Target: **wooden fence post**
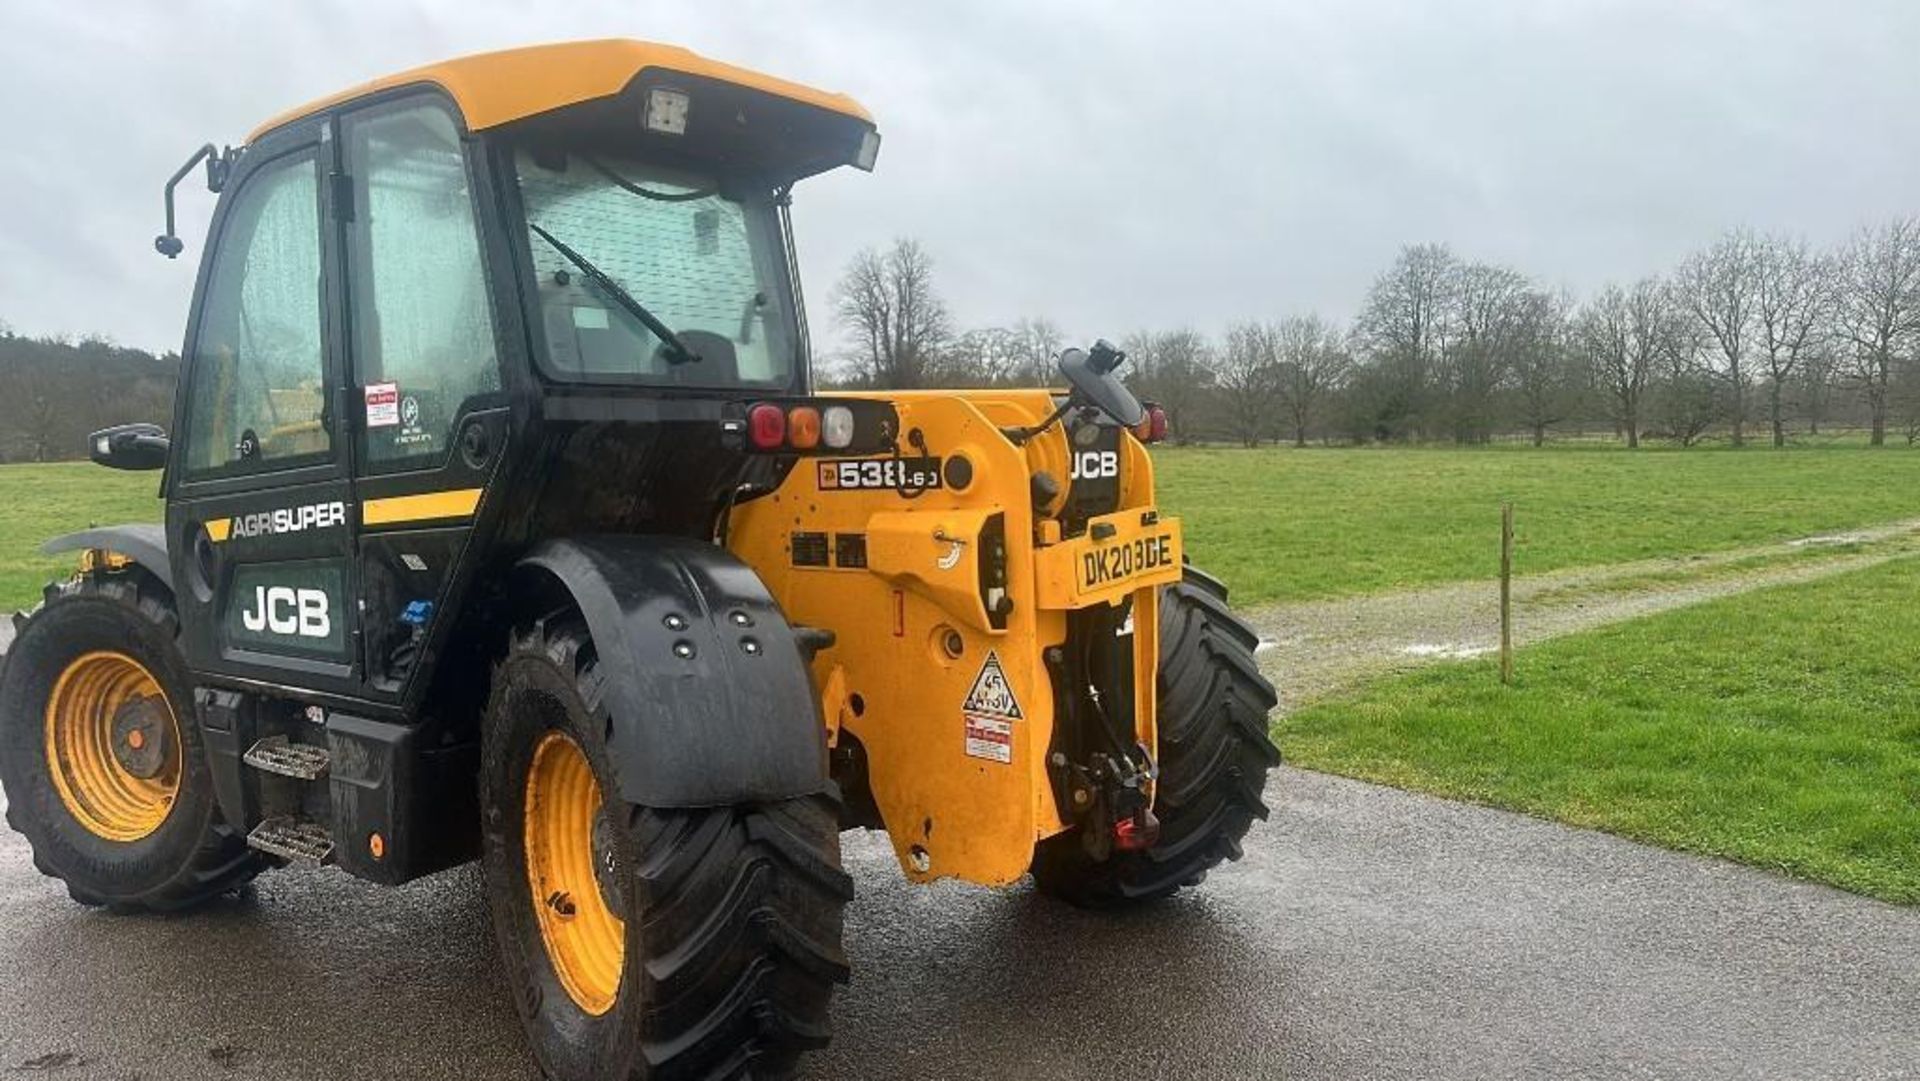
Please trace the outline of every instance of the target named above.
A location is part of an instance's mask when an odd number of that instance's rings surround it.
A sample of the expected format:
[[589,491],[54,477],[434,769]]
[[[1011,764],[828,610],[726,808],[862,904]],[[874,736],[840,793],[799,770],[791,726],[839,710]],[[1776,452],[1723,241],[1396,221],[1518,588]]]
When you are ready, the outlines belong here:
[[1514,533],[1512,503],[1502,503],[1502,516],[1500,570],[1500,677],[1503,685],[1512,683],[1511,589],[1512,564]]

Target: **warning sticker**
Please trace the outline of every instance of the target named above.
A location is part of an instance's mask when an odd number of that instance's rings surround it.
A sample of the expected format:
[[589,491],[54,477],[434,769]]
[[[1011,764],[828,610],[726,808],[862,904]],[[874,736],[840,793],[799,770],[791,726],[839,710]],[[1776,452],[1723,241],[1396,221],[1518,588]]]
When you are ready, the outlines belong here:
[[363,389],[366,415],[367,428],[395,427],[401,423],[398,384],[393,382],[367,384]]
[[962,707],[963,713],[1013,720],[1024,720],[1024,715],[995,652],[989,651],[981,669],[973,683]]
[[980,671],[973,682],[962,707],[965,730],[965,752],[968,756],[1006,764],[1012,761],[1013,721],[1025,720],[1023,713],[996,653],[989,651]]
[[1007,721],[989,717],[969,715],[965,718],[965,752],[967,756],[1008,764],[1012,762],[1012,724]]

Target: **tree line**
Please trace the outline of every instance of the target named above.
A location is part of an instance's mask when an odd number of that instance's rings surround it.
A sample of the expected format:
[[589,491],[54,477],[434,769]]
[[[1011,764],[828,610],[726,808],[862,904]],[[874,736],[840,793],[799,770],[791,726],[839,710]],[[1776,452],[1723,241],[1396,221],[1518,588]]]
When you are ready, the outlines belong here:
[[[1540,444],[1559,433],[1610,434],[1632,447],[1657,439],[1688,447],[1713,438],[1738,446],[1760,437],[1782,447],[1797,435],[1842,425],[1864,428],[1874,446],[1894,435],[1920,442],[1920,218],[1900,218],[1865,226],[1840,245],[1821,250],[1794,236],[1733,229],[1664,274],[1604,286],[1583,299],[1547,286],[1516,268],[1462,258],[1445,244],[1408,245],[1373,283],[1350,325],[1311,312],[1235,322],[1213,336],[1190,327],[1138,330],[1124,338],[1134,389],[1165,407],[1180,440],[1285,441],[1482,443],[1515,436]],[[847,347],[832,370],[841,383],[873,387],[1044,385],[1052,380],[1052,358],[1068,337],[1046,317],[1023,318],[1011,326],[959,330],[934,287],[932,258],[920,242],[905,237],[855,256],[834,290],[831,300]]]
[[85,457],[89,433],[116,424],[143,421],[169,422],[179,357],[119,346],[100,338],[29,337],[17,335],[0,322],[0,463],[57,461]]

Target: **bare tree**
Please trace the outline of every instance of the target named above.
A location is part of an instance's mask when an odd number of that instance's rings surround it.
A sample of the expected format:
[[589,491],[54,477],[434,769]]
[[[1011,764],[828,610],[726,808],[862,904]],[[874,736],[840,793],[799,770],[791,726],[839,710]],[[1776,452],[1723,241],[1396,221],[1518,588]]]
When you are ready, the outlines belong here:
[[1276,333],[1272,327],[1254,322],[1244,322],[1228,327],[1224,348],[1216,356],[1215,371],[1222,417],[1234,437],[1247,447],[1254,447],[1275,428],[1279,387]]
[[1376,378],[1370,380],[1372,429],[1393,436],[1409,436],[1431,427],[1432,418],[1426,415],[1432,374],[1444,356],[1451,334],[1460,262],[1444,244],[1426,244],[1404,247],[1392,267],[1374,283],[1356,324],[1356,340],[1374,364]]
[[1578,381],[1575,375],[1575,351],[1570,326],[1571,297],[1565,294],[1530,290],[1523,296],[1511,344],[1513,355],[1508,365],[1521,419],[1530,433],[1532,446],[1543,446],[1548,428],[1563,421],[1573,406]]
[[947,386],[1006,386],[1021,382],[1028,366],[1025,344],[1017,330],[1000,327],[988,327],[967,331],[951,341],[926,372],[931,382]]
[[1760,360],[1764,367],[1772,444],[1782,448],[1787,441],[1784,408],[1786,388],[1818,341],[1829,303],[1831,275],[1826,261],[1810,253],[1804,241],[1771,235],[1760,240],[1754,248],[1755,274],[1753,308]]
[[1292,429],[1294,446],[1305,447],[1311,427],[1320,417],[1328,398],[1342,386],[1351,362],[1343,336],[1335,327],[1317,314],[1284,318],[1271,329],[1277,361],[1275,396]]
[[1904,218],[1860,230],[1841,255],[1836,282],[1835,334],[1844,347],[1839,360],[1847,376],[1859,386],[1870,413],[1871,445],[1884,446],[1891,392],[1900,366],[1911,360],[1915,337],[1920,335],[1920,219]]
[[1726,407],[1734,446],[1743,446],[1749,372],[1746,365],[1751,344],[1758,271],[1758,241],[1748,229],[1730,230],[1708,248],[1687,258],[1676,273],[1676,286],[1700,329],[1711,343],[1728,388]]
[[1727,417],[1729,390],[1713,362],[1718,348],[1703,341],[1703,332],[1693,318],[1676,320],[1669,330],[1658,333],[1654,355],[1657,375],[1653,388],[1659,416],[1669,438],[1684,448],[1697,444],[1713,425]]
[[1442,357],[1454,438],[1459,443],[1485,443],[1494,426],[1493,396],[1506,378],[1513,363],[1527,313],[1530,286],[1525,276],[1509,268],[1478,263],[1458,267],[1454,275],[1452,334]]
[[856,344],[855,367],[862,378],[873,386],[906,389],[928,386],[928,374],[951,335],[947,311],[933,288],[931,258],[917,240],[898,237],[885,252],[870,248],[855,255],[833,293],[833,302],[845,330]]
[[1629,295],[1617,285],[1611,283],[1584,305],[1575,320],[1574,341],[1592,383],[1603,394],[1610,416],[1621,431],[1629,448],[1637,448],[1643,416],[1643,398],[1652,373],[1650,366],[1639,362],[1631,346]]
[[[1580,311],[1572,335],[1594,386],[1602,394],[1609,415],[1630,448],[1638,447],[1649,416],[1648,399],[1656,382],[1666,391],[1690,387],[1700,373],[1691,363],[1692,346],[1690,319],[1670,288],[1654,278],[1638,280],[1630,290],[1609,284]],[[1712,403],[1712,396],[1689,395],[1684,404]],[[1691,418],[1698,413],[1684,408],[1679,411]],[[1662,406],[1675,404],[1664,393]]]
[[1819,435],[1821,423],[1828,415],[1838,369],[1838,352],[1839,344],[1831,334],[1822,334],[1802,359],[1799,376],[1797,380],[1799,402],[1810,435]]
[[1045,317],[1028,317],[1016,321],[1012,330],[1018,339],[1024,367],[1019,377],[1021,383],[1031,386],[1048,386],[1056,379],[1056,359],[1065,344],[1065,336],[1057,325]]
[[1214,383],[1211,349],[1204,337],[1189,328],[1160,333],[1138,332],[1121,342],[1131,362],[1130,382],[1141,398],[1158,403],[1167,415],[1172,438],[1181,445],[1192,443],[1200,432],[1202,414]]

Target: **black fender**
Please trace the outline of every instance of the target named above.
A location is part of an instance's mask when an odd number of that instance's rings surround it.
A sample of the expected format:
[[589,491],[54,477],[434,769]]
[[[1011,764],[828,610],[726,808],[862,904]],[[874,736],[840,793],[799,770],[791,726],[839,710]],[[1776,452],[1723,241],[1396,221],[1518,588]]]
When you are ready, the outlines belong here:
[[94,528],[57,537],[45,542],[39,550],[44,554],[90,549],[105,549],[127,556],[160,580],[169,590],[173,589],[172,573],[167,551],[164,527],[156,523],[139,523]]
[[707,542],[672,536],[594,536],[543,541],[519,562],[515,577],[531,596],[545,595],[543,574],[563,588],[584,618],[597,654],[610,721],[609,746],[622,797],[631,803],[657,807],[697,807],[800,798],[829,789],[824,726],[806,662],[793,630],[757,573],[726,550]]

